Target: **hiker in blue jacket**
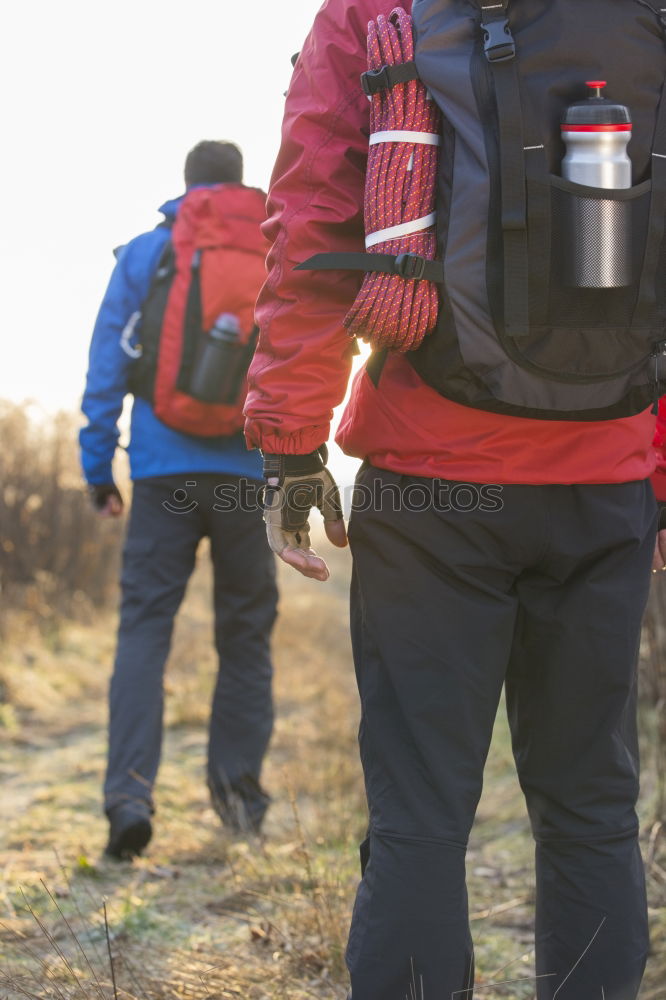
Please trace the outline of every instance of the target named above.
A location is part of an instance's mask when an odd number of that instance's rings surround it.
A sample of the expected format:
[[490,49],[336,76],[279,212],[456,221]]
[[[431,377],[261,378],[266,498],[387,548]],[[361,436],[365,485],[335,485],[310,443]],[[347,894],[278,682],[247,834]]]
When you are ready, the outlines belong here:
[[[163,676],[175,617],[195,562],[196,551],[202,536],[209,536],[214,574],[215,641],[220,663],[211,712],[207,776],[212,803],[225,824],[234,832],[259,831],[270,798],[260,785],[260,771],[273,726],[270,636],[276,613],[275,571],[257,504],[249,502],[214,508],[220,488],[228,495],[244,489],[247,497],[262,477],[259,452],[248,452],[240,432],[226,437],[203,438],[173,430],[156,417],[148,400],[135,396],[132,408],[129,453],[133,498],[123,556],[121,612],[116,656],[110,691],[109,754],[103,801],[110,826],[107,854],[120,858],[138,855],[152,837],[153,789],[160,757],[163,707]],[[103,517],[120,517],[124,504],[113,478],[112,463],[119,440],[118,422],[138,352],[132,334],[181,204],[183,197],[166,202],[161,208],[165,221],[122,247],[94,327],[82,409],[88,422],[80,434],[82,465],[94,505]],[[186,188],[242,182],[242,155],[232,143],[201,142],[188,155],[185,166]]]

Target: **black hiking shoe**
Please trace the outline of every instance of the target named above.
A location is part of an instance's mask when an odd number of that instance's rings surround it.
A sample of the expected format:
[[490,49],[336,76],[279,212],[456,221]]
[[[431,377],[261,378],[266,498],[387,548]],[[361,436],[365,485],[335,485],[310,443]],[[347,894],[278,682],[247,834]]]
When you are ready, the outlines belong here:
[[208,783],[212,805],[227,830],[234,836],[256,836],[260,835],[265,814],[271,801],[270,797],[261,787],[254,777],[247,775],[236,782],[235,786],[224,790],[214,786],[210,779]]
[[149,805],[133,801],[116,805],[107,812],[110,826],[109,839],[105,849],[105,855],[120,860],[130,860],[134,857],[140,855],[152,837],[152,827],[150,819],[150,810]]

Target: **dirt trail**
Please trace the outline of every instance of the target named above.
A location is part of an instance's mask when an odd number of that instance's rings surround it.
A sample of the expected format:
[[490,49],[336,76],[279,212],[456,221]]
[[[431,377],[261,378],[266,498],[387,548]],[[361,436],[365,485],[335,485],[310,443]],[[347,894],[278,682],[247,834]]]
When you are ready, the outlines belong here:
[[[206,564],[203,558],[179,620],[167,682],[167,733],[156,798],[155,836],[147,856],[130,865],[113,864],[101,857],[106,831],[99,803],[105,751],[106,686],[113,645],[113,615],[88,626],[63,625],[55,636],[20,634],[2,652],[3,679],[17,707],[0,730],[0,773],[4,803],[0,850],[0,998],[36,997],[107,999],[114,997],[102,907],[105,899],[118,996],[128,1000],[175,1000],[180,997],[234,1000],[342,1000],[346,992],[343,953],[350,908],[357,879],[357,843],[364,835],[365,813],[356,745],[357,707],[347,632],[346,555],[336,553],[334,584],[325,591],[292,575],[283,576],[282,615],[275,639],[277,723],[264,781],[275,798],[262,843],[228,840],[209,805],[203,779],[208,706],[214,669]],[[473,933],[477,947],[478,981],[486,998],[532,999],[532,847],[504,724],[498,724],[468,862]],[[657,855],[650,880],[654,951],[641,1000],[666,996],[666,862]],[[644,813],[649,815],[651,778],[647,771]],[[490,988],[498,979],[525,979],[522,983]]]

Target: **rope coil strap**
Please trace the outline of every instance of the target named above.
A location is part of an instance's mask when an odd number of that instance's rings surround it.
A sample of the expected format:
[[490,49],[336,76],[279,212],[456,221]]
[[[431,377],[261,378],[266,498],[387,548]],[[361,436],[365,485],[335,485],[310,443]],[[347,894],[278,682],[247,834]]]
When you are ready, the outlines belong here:
[[370,343],[375,351],[386,349],[402,352],[417,348],[425,335],[435,328],[439,306],[438,284],[443,282],[442,261],[436,261],[435,200],[441,114],[418,76],[414,58],[412,18],[399,6],[389,16],[379,15],[368,27],[368,71],[361,76],[363,89],[370,99],[370,134],[364,198],[365,245],[368,252],[318,254],[298,266],[298,270],[352,270],[365,272],[365,278],[344,323],[351,337],[358,336]]
[[433,145],[438,146],[442,143],[439,135],[428,132],[421,132],[405,130],[389,130],[371,134],[369,138],[369,145],[372,146],[379,143],[396,142],[408,142],[426,145]]

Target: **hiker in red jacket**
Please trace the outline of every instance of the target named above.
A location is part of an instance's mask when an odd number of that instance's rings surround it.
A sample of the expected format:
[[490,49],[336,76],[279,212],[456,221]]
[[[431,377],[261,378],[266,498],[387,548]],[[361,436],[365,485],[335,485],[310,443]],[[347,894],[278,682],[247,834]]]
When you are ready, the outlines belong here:
[[[336,439],[347,454],[363,459],[349,533],[354,564],[351,607],[353,648],[362,709],[359,741],[371,820],[346,956],[354,1000],[471,997],[474,973],[465,881],[465,854],[502,685],[505,689],[514,753],[536,843],[536,989],[539,1000],[635,1000],[648,950],[646,898],[637,823],[636,659],[650,570],[666,569],[666,531],[659,531],[651,477],[665,500],[663,464],[655,474],[654,417],[649,395],[623,409],[625,396],[597,397],[592,377],[575,386],[578,405],[526,404],[517,393],[494,402],[482,378],[463,369],[456,383],[442,385],[442,370],[423,365],[424,350],[446,349],[439,326],[416,352],[376,350],[356,379]],[[370,104],[358,81],[366,69],[367,22],[391,14],[394,0],[326,0],[298,59],[287,98],[282,143],[269,194],[269,277],[258,302],[260,341],[250,373],[246,437],[264,452],[269,540],[282,559],[309,577],[326,580],[326,562],[310,548],[306,520],[311,503],[323,509],[329,541],[347,543],[339,503],[323,452],[334,407],[343,400],[356,347],[342,323],[362,283],[358,270],[295,270],[316,253],[362,253]],[[485,133],[463,102],[481,91],[467,86],[478,56],[514,60],[517,37],[521,73],[534,43],[542,69],[561,2],[534,17],[499,3],[479,3],[485,33],[453,4],[423,0],[414,10],[418,73],[444,114],[440,175],[448,187],[450,220],[442,301],[461,329],[467,320],[459,289],[487,251],[483,240],[471,264],[462,203],[471,217],[484,203]],[[663,71],[659,22],[638,6],[617,30],[619,68],[641,62],[644,100],[633,94],[637,182],[648,176]],[[604,64],[603,0],[584,6],[597,27],[569,39],[568,65],[585,61],[579,79],[611,70]],[[557,172],[561,148],[546,138],[529,146]],[[653,394],[661,391],[664,374],[655,348]],[[543,393],[561,400],[560,382],[543,378]],[[554,311],[578,298],[552,295]],[[664,421],[655,442],[663,454]],[[570,336],[561,350],[577,348]]]

